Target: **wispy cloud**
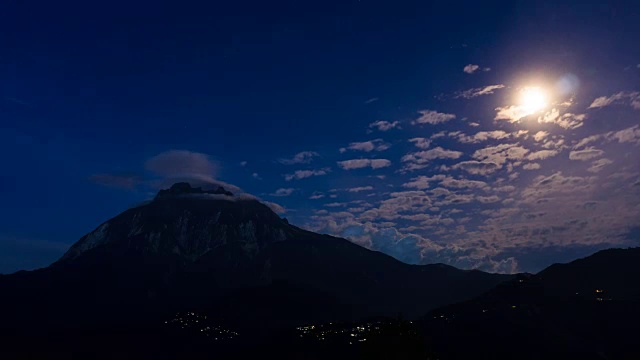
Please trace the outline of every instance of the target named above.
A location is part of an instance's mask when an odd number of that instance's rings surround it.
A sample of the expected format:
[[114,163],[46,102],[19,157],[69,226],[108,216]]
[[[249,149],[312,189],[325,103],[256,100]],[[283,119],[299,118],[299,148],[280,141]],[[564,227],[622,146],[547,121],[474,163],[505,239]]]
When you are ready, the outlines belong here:
[[471,74],[477,71],[480,67],[479,65],[473,64],[467,64],[463,69],[464,72],[468,74]]
[[604,151],[598,149],[592,148],[586,148],[588,149],[571,151],[568,157],[572,160],[586,161],[602,156],[604,153]]
[[456,118],[456,115],[452,114],[445,113],[441,113],[433,110],[422,110],[418,112],[422,115],[417,119],[413,121],[412,120],[412,124],[429,124],[433,125],[443,123],[451,120]]
[[297,170],[293,173],[284,175],[286,181],[290,181],[295,179],[298,180],[307,178],[315,176],[320,176],[327,175],[331,170],[327,167],[319,169],[301,170]]
[[348,147],[344,148],[340,148],[339,152],[343,153],[349,150],[358,151],[369,152],[374,151],[383,151],[388,149],[391,145],[385,142],[381,139],[375,139],[370,141],[360,142],[354,142],[350,143]]
[[275,191],[276,192],[269,194],[272,196],[283,197],[290,196],[292,193],[296,191],[296,189],[292,188],[280,188]]
[[380,120],[369,124],[369,128],[375,128],[380,131],[387,131],[394,128],[399,128],[399,121],[392,121],[394,122],[384,121]]
[[347,189],[348,192],[357,193],[359,192],[373,190],[373,187],[371,186],[364,186],[362,187],[356,187]]
[[430,139],[419,137],[416,138],[414,138],[407,140],[412,143],[417,147],[421,149],[428,149],[432,141]]
[[132,174],[108,174],[95,174],[89,177],[89,180],[98,184],[105,186],[113,187],[131,190],[135,189],[135,187],[139,185],[144,181],[140,175]]
[[505,88],[505,85],[499,84],[491,85],[479,88],[474,88],[459,92],[454,95],[454,98],[462,98],[469,99],[484,95],[488,95],[492,94],[497,90]]
[[310,151],[304,151],[296,154],[291,158],[287,158],[279,159],[278,161],[283,164],[287,165],[300,164],[306,164],[312,162],[314,158],[318,157],[320,155],[316,152]]
[[594,100],[589,107],[589,109],[606,107],[613,104],[628,104],[635,109],[640,109],[640,92],[620,92],[609,96],[605,96],[599,97]]
[[369,167],[373,169],[377,169],[387,167],[391,165],[391,161],[386,159],[351,159],[353,160],[338,161],[338,166],[345,170],[360,169]]
[[171,150],[159,154],[146,161],[145,165],[145,169],[159,176],[166,178],[182,178],[206,181],[212,181],[217,174],[218,163],[211,159],[209,155],[201,153],[184,150]]

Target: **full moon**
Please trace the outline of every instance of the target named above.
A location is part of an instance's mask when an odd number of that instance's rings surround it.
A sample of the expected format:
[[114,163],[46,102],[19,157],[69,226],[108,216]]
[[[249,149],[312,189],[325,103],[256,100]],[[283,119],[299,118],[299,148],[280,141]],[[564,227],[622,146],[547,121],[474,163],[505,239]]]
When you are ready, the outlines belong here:
[[520,102],[523,109],[527,114],[532,114],[542,109],[547,106],[547,101],[545,93],[541,88],[535,87],[528,87],[521,90]]

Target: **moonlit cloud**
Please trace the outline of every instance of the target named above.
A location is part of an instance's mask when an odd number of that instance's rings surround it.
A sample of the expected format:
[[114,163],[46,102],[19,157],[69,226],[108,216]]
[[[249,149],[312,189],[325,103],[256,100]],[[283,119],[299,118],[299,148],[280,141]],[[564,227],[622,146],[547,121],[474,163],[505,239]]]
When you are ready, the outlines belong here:
[[389,149],[390,144],[386,143],[381,139],[375,139],[370,141],[360,142],[354,142],[350,143],[348,147],[340,149],[341,154],[349,150],[358,151],[369,152],[374,151],[383,151]]
[[463,69],[464,72],[468,74],[471,74],[475,72],[479,69],[479,65],[473,64],[467,64]]
[[640,92],[620,92],[609,96],[605,96],[599,97],[594,100],[589,107],[589,109],[596,108],[600,108],[609,106],[613,104],[626,104],[630,105],[633,109],[640,109]]
[[274,196],[282,197],[289,196],[297,189],[291,188],[279,188],[273,193],[269,195]]
[[338,161],[338,166],[345,170],[349,170],[365,168],[369,167],[373,169],[377,169],[387,167],[391,165],[391,161],[384,159],[351,159],[353,160]]
[[603,152],[602,150],[591,148],[586,148],[588,149],[571,151],[569,157],[572,160],[586,161],[602,156]]
[[323,193],[319,192],[315,192],[308,198],[314,200],[325,198],[324,197],[326,196]]
[[387,131],[394,128],[399,128],[399,121],[395,121],[391,122],[387,121],[384,121],[380,120],[382,121],[377,121],[369,124],[369,128],[375,128],[380,131]]
[[468,136],[463,133],[449,133],[448,136],[455,138],[459,141],[463,143],[478,143],[492,139],[497,139],[495,140],[504,139],[510,137],[510,134],[504,131],[500,130],[495,130],[493,131],[481,131],[471,136]]
[[429,148],[430,144],[431,144],[431,140],[426,138],[414,138],[407,140],[412,143],[417,147],[421,149],[425,149]]
[[313,161],[313,159],[319,156],[320,155],[316,152],[310,151],[304,151],[294,155],[293,158],[285,159],[280,159],[279,162],[286,165],[301,164],[307,164]]
[[413,121],[412,120],[412,124],[429,124],[433,125],[447,122],[457,117],[453,114],[441,113],[436,111],[430,110],[422,110],[418,112],[422,115],[417,119]]
[[[588,249],[628,243],[623,237],[629,226],[640,226],[639,196],[640,178],[636,155],[640,144],[640,128],[632,114],[626,123],[617,117],[602,118],[594,109],[623,104],[633,114],[633,93],[625,92],[597,100],[586,115],[587,107],[595,102],[572,98],[557,98],[545,109],[535,114],[520,105],[490,106],[496,113],[471,113],[454,123],[455,115],[425,109],[413,124],[441,125],[436,132],[421,128],[405,133],[395,132],[394,150],[402,150],[399,170],[386,170],[374,187],[364,186],[343,189],[347,195],[367,204],[350,204],[348,200],[325,204],[325,212],[315,214],[308,224],[310,228],[346,237],[361,245],[417,263],[440,261],[461,267],[510,272],[532,270],[526,251],[557,251],[561,249]],[[474,88],[458,94],[459,98],[471,98],[491,104],[493,97],[483,96],[499,88]],[[338,161],[339,168],[348,169],[372,168],[370,158]],[[373,152],[380,141],[356,143],[357,151]],[[592,131],[602,127],[604,118],[608,131]],[[401,245],[390,239],[403,239]],[[478,129],[470,134],[470,128]]]
[[217,174],[218,164],[214,161],[206,154],[182,150],[171,150],[159,154],[151,158],[145,162],[145,169],[161,177],[170,179],[175,178],[181,178],[198,180],[203,181],[212,181]]
[[294,179],[298,180],[307,178],[315,176],[319,176],[326,175],[330,172],[330,168],[321,168],[323,169],[307,170],[297,170],[293,173],[284,175],[286,181],[294,180]]
[[366,186],[362,187],[356,187],[347,189],[348,192],[356,193],[364,191],[368,191],[373,190],[373,187],[371,186]]
[[497,90],[505,88],[505,85],[499,84],[495,85],[491,85],[479,88],[474,88],[459,92],[453,98],[462,98],[469,99],[484,95],[488,95],[492,94]]

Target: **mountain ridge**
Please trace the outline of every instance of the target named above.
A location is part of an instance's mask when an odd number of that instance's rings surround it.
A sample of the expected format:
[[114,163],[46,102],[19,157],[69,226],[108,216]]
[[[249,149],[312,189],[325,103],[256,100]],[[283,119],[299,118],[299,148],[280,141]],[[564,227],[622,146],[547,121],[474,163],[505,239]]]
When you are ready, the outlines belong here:
[[[55,327],[78,321],[83,324],[102,321],[118,322],[129,321],[137,316],[146,321],[171,311],[199,308],[219,317],[224,322],[255,326],[252,316],[262,318],[260,326],[285,327],[307,321],[351,320],[377,315],[417,317],[436,307],[474,297],[513,276],[457,269],[444,264],[409,265],[383,253],[366,249],[345,239],[315,233],[293,226],[254,197],[230,194],[221,187],[211,191],[176,183],[171,189],[160,191],[153,201],[127,210],[103,223],[79,240],[57,261],[47,268],[0,277],[0,291],[10,294],[3,301],[16,307],[9,318],[20,319],[32,307],[42,321]],[[97,315],[95,308],[106,309]]]

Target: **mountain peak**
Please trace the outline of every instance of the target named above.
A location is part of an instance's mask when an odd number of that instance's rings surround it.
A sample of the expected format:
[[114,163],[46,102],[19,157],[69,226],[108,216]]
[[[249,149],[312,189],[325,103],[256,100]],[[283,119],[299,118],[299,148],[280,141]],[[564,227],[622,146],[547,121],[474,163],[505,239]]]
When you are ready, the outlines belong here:
[[216,195],[235,196],[232,192],[228,191],[221,186],[219,186],[213,190],[203,190],[202,187],[193,187],[187,182],[179,182],[174,184],[168,189],[160,190],[156,196],[156,199],[163,198],[179,196],[188,195],[201,194]]

